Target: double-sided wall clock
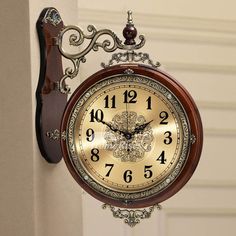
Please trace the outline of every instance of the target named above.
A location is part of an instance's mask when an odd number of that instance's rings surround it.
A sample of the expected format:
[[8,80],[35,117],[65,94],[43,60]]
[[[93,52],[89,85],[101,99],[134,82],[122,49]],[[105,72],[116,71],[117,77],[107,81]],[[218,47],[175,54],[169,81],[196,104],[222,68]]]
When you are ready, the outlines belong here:
[[[135,43],[137,31],[133,24],[131,12],[128,12],[128,21],[123,31],[125,39],[124,44],[110,29],[98,30],[93,26],[88,26],[89,34],[85,34],[78,26],[64,26],[57,10],[53,8],[43,10],[37,24],[41,48],[41,73],[37,93],[37,107],[36,122],[38,142],[41,152],[45,159],[52,163],[57,163],[63,157],[70,173],[80,186],[95,198],[105,203],[103,207],[108,207],[112,210],[115,217],[125,218],[125,222],[132,226],[144,218],[148,218],[155,207],[160,208],[159,203],[169,198],[178,192],[187,182],[191,177],[199,161],[202,147],[203,135],[201,120],[198,110],[191,96],[181,84],[172,77],[159,69],[159,63],[154,64],[147,53],[137,52],[145,43],[144,36],[140,36],[140,44]],[[119,48],[125,52],[114,53],[108,64],[101,64],[104,68],[87,78],[73,93],[67,103],[67,94],[71,91],[65,80],[74,78],[78,73],[80,64],[85,62],[85,56],[91,51],[96,51],[100,48],[107,52],[112,52]],[[63,48],[64,38],[70,31],[74,32],[69,36],[69,43],[74,47],[80,47],[86,39],[90,42],[85,49],[74,54],[67,53]],[[70,60],[73,67],[62,70],[61,55]],[[101,35],[106,35],[113,40],[98,41]]]

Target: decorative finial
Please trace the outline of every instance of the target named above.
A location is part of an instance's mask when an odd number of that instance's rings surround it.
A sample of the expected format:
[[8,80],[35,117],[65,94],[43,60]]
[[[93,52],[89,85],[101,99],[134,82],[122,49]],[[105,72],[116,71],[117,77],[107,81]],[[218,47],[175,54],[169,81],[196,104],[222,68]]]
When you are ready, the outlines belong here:
[[137,35],[137,29],[134,27],[132,15],[132,11],[129,10],[127,13],[128,13],[128,17],[126,26],[123,31],[123,35],[126,40],[125,40],[124,44],[127,45],[132,45],[136,44],[135,40],[134,40]]
[[127,20],[128,18],[127,24],[132,24],[133,25],[132,11],[130,10],[126,13],[128,13],[128,17]]

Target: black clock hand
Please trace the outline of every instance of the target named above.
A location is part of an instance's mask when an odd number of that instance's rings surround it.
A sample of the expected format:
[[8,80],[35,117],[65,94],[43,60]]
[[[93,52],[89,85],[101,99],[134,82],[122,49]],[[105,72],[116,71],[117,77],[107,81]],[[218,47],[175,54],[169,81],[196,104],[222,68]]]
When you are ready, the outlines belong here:
[[100,122],[105,125],[109,127],[112,131],[117,132],[120,134],[122,134],[126,137],[127,136],[127,132],[125,132],[113,127],[110,123],[104,121],[97,118],[94,118],[98,121],[96,122]]
[[105,125],[109,127],[112,131],[116,132],[119,131],[119,130],[115,128],[109,123],[99,119],[95,117],[95,120],[96,118],[97,122],[100,122]]
[[143,124],[136,127],[135,128],[133,132],[130,134],[133,135],[136,133],[139,133],[144,131],[144,129],[154,120],[152,120],[148,122]]
[[103,124],[107,126],[113,131],[118,133],[122,135],[124,135],[124,137],[128,140],[130,140],[132,138],[132,134],[128,132],[124,131],[118,129],[113,127],[110,123],[106,122],[95,117],[95,120],[96,118],[97,122],[101,122]]

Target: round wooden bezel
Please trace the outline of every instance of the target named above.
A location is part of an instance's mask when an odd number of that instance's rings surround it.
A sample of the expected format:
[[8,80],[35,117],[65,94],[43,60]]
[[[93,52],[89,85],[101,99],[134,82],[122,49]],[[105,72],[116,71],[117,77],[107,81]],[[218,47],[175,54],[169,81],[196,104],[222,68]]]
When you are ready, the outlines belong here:
[[194,173],[199,161],[201,153],[203,141],[203,130],[200,115],[196,105],[191,96],[188,92],[182,85],[169,75],[161,71],[143,65],[133,64],[119,64],[121,65],[112,66],[97,72],[84,81],[75,91],[68,102],[64,112],[61,124],[61,132],[66,131],[69,117],[73,108],[77,101],[86,90],[95,83],[107,77],[118,74],[123,74],[125,70],[130,69],[136,74],[149,77],[157,81],[166,87],[178,98],[184,109],[188,118],[191,132],[195,137],[195,141],[189,147],[189,153],[185,164],[181,172],[174,181],[173,183],[157,194],[148,198],[132,201],[128,203],[122,200],[112,198],[94,190],[89,186],[77,172],[71,162],[67,148],[66,140],[61,139],[61,146],[64,160],[68,169],[73,177],[82,188],[97,199],[105,203],[124,208],[138,208],[150,206],[161,202],[169,198],[175,194],[184,186]]

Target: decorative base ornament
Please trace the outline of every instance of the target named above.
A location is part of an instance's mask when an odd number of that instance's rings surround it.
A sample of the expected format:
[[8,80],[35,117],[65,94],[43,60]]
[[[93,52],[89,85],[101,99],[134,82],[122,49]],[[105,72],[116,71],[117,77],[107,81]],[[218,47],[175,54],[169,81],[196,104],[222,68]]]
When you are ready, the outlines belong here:
[[141,220],[150,218],[152,214],[155,209],[160,210],[162,209],[161,205],[157,204],[148,208],[149,209],[123,209],[117,208],[113,206],[107,204],[103,204],[102,207],[104,209],[109,208],[111,211],[113,215],[113,217],[121,219],[124,219],[124,223],[128,224],[131,227],[133,227],[140,223]]
[[[131,228],[138,224],[141,220],[149,218],[155,209],[161,210],[159,203],[171,197],[183,187],[191,177],[199,161],[202,147],[203,135],[201,120],[198,110],[193,100],[184,87],[173,78],[159,69],[160,63],[152,60],[147,53],[135,51],[145,45],[145,37],[140,34],[138,43],[136,43],[137,30],[134,25],[131,11],[128,11],[127,22],[123,30],[124,42],[110,29],[97,30],[94,25],[88,25],[86,33],[80,27],[72,25],[65,26],[56,8],[48,8],[43,10],[37,22],[37,28],[40,42],[41,62],[40,76],[36,93],[37,102],[36,117],[36,130],[38,143],[42,156],[50,163],[57,163],[63,158],[72,176],[83,189],[97,199],[105,203],[102,208],[109,208],[115,218],[123,219]],[[96,52],[100,49],[110,54],[118,49],[124,51],[114,53],[108,63],[101,63],[103,69],[90,76],[78,87],[67,102],[67,95],[72,91],[66,81],[74,78],[78,75],[81,63],[85,63],[87,53]],[[71,66],[62,70],[62,56],[71,62]]]

